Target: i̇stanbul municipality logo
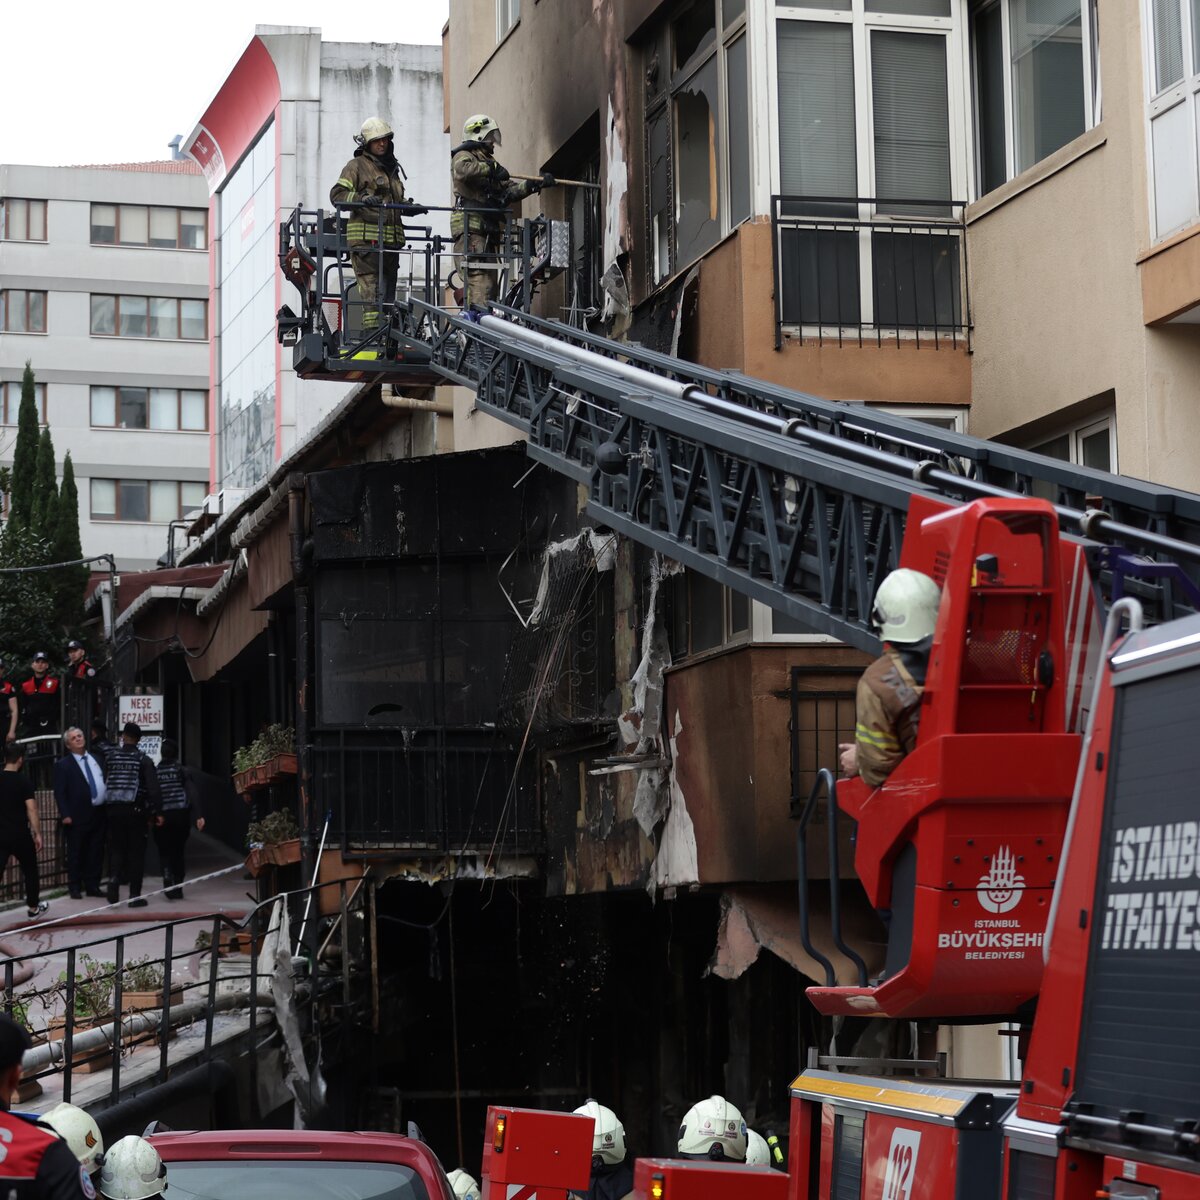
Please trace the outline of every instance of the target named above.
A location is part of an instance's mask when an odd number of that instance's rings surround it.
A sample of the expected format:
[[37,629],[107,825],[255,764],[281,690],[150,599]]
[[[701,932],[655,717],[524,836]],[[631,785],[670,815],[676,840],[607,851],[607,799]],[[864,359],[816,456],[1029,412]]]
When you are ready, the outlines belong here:
[[988,872],[980,878],[977,893],[978,900],[986,911],[997,914],[1007,913],[1014,909],[1021,901],[1024,877],[1016,872],[1016,861],[1009,846],[1001,846],[994,857]]

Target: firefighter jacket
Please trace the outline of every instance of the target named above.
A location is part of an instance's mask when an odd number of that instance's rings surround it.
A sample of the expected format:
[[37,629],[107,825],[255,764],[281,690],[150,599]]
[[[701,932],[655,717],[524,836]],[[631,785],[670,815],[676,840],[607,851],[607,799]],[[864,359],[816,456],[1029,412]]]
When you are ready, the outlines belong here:
[[884,654],[867,668],[857,685],[856,702],[856,728],[857,762],[859,774],[870,787],[879,787],[900,762],[915,747],[928,651],[910,650],[900,651],[885,642]]
[[[532,194],[538,188],[534,182],[497,178],[499,166],[490,148],[479,142],[464,142],[453,150],[451,166],[452,188],[455,198],[455,210],[451,215],[451,233],[457,239],[463,232],[496,234],[504,227],[504,215],[498,211]],[[485,212],[471,211],[479,209],[492,210]]]
[[[344,168],[330,192],[331,203],[352,204],[366,196],[377,197],[382,204],[401,204],[407,201],[399,167],[390,153],[385,161],[379,160],[360,147]],[[351,247],[378,245],[381,233],[385,247],[400,248],[406,243],[400,212],[365,206],[350,210],[347,222],[347,237]]]
[[0,1169],[0,1186],[7,1196],[32,1200],[95,1200],[96,1192],[86,1172],[67,1145],[53,1130],[10,1112],[2,1112],[0,1116],[0,1140],[6,1151]]

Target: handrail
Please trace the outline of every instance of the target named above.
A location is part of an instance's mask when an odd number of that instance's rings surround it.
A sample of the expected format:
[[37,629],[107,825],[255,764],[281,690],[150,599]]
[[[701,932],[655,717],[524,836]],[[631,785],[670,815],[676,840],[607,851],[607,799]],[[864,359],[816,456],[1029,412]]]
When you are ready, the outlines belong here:
[[828,769],[822,769],[818,774],[799,819],[797,830],[797,866],[799,897],[799,916],[801,944],[807,953],[824,968],[826,986],[833,987],[836,982],[836,972],[832,963],[812,942],[810,933],[808,897],[807,844],[807,827],[815,811],[824,777],[832,777]]
[[865,962],[843,939],[841,929],[840,896],[840,856],[838,832],[838,820],[839,812],[836,793],[836,779],[827,767],[818,772],[814,789],[825,783],[828,796],[828,850],[831,900],[831,925],[834,942],[840,951],[856,965],[859,979],[859,986],[866,987],[868,983],[868,974]]

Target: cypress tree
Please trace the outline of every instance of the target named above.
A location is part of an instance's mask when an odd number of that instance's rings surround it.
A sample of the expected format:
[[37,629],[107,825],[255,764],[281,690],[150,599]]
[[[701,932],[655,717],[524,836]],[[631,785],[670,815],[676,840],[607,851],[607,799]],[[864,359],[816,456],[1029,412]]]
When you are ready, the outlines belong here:
[[57,521],[58,495],[52,438],[48,424],[41,431],[38,444],[29,520],[29,524],[34,533],[48,542],[53,542]]
[[38,457],[40,416],[36,400],[35,377],[28,360],[24,370],[18,418],[18,428],[13,457],[10,517],[13,524],[26,527],[30,524],[34,493],[34,483]]
[[[72,460],[69,451],[64,458],[62,482],[58,497],[56,523],[52,540],[52,562],[70,562],[82,557],[81,542],[79,530],[79,504]],[[75,566],[56,572],[56,616],[58,624],[67,631],[77,629],[83,618],[83,601],[90,573],[88,566]]]

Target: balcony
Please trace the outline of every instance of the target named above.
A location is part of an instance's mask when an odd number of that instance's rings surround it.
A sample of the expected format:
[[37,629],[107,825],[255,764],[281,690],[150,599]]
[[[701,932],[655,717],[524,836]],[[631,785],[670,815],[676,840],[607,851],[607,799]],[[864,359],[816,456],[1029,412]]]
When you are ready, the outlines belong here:
[[970,350],[971,331],[963,202],[844,197],[772,196],[775,349],[781,349],[785,340],[836,346],[894,343]]

